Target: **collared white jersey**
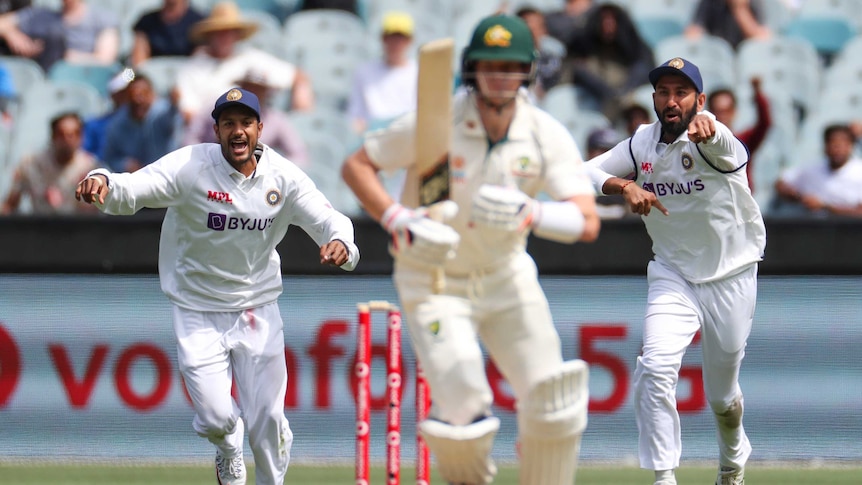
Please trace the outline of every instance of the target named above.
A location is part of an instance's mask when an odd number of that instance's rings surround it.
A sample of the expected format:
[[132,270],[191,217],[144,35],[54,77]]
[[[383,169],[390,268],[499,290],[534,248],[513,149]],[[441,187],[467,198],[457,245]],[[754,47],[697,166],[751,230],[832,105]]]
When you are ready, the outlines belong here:
[[661,130],[660,122],[642,125],[632,137],[623,141],[607,152],[586,163],[598,192],[610,176],[625,177],[634,172],[636,182],[643,188],[654,193],[669,212],[667,217],[653,207],[649,215],[641,217],[653,242],[653,251],[656,257],[675,269],[691,283],[701,283],[729,276],[762,259],[766,241],[766,233],[760,209],[750,192],[744,168],[748,160],[748,150],[725,125],[715,120],[716,134],[711,140],[698,144],[691,142],[685,132],[669,145],[659,142]]
[[349,260],[341,268],[352,271],[360,258],[354,242],[354,230],[351,220],[335,210],[310,179],[295,165],[265,145],[258,145],[258,164],[254,174],[249,178],[235,170],[222,155],[220,145],[205,143],[178,149],[136,172],[109,174],[110,189],[102,210],[109,214],[130,215],[143,208],[167,208],[161,231],[159,254],[159,270],[162,289],[171,300],[180,307],[201,311],[233,311],[260,306],[277,300],[282,291],[281,262],[276,248],[291,224],[299,226],[320,246],[336,239],[343,241],[349,251]]
[[[449,157],[450,183],[450,199],[457,203],[459,210],[454,220],[447,222],[462,236],[456,257],[447,263],[446,272],[460,274],[498,266],[526,249],[527,233],[513,233],[501,234],[497,231],[489,231],[471,223],[472,200],[482,183],[515,187],[534,198],[542,191],[555,200],[565,200],[577,195],[594,193],[584,167],[580,152],[566,128],[551,116],[533,105],[522,95],[517,96],[515,114],[505,139],[491,146],[476,109],[474,95],[463,94],[455,97],[453,109],[453,126]],[[370,133],[366,138],[364,146],[372,162],[380,169],[391,170],[412,167],[415,163],[413,140],[416,113],[410,113],[392,123],[388,128]]]

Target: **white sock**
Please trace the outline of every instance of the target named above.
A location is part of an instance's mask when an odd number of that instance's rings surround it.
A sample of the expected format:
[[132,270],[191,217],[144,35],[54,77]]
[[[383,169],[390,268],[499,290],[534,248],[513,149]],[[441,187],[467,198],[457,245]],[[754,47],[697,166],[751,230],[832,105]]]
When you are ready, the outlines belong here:
[[655,470],[655,481],[658,482],[664,480],[671,481],[675,484],[675,478],[673,469],[668,470]]

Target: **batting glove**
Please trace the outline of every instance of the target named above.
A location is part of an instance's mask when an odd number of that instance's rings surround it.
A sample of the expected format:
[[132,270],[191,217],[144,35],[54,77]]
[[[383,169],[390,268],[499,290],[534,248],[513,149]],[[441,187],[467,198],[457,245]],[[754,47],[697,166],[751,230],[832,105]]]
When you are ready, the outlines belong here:
[[536,201],[516,188],[485,184],[481,186],[473,199],[472,218],[474,222],[494,229],[506,231],[523,231],[531,225]]
[[381,219],[381,224],[392,236],[390,250],[394,258],[409,260],[424,266],[433,266],[438,267],[454,257],[461,237],[452,227],[424,216],[428,212],[423,208],[412,210],[396,204],[386,211]]

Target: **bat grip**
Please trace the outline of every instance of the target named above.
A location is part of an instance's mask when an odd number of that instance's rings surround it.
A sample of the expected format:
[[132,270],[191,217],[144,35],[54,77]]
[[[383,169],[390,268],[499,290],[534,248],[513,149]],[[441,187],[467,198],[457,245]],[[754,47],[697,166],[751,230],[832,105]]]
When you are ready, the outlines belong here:
[[[432,275],[432,294],[442,294],[446,286],[445,269],[442,265],[434,268]],[[428,209],[427,217],[438,222],[444,222],[445,217],[441,210],[439,205],[430,205]]]

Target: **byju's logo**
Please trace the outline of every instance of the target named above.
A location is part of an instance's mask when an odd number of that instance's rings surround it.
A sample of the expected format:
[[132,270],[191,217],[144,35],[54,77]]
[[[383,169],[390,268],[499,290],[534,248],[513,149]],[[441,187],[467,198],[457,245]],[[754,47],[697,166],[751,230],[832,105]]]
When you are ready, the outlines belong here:
[[207,228],[217,231],[224,231],[226,227],[227,215],[223,214],[213,213],[208,213]]

